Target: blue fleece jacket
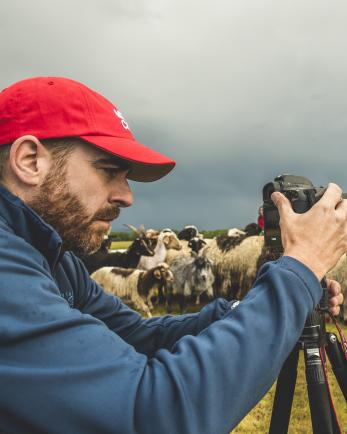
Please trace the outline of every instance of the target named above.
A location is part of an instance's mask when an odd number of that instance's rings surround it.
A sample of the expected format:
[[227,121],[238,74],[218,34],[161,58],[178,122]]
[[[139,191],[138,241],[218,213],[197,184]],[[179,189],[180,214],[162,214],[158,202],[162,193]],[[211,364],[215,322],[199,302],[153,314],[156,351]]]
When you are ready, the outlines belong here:
[[311,271],[294,259],[285,257],[262,267],[254,287],[240,304],[232,310],[229,302],[218,298],[199,313],[175,317],[169,316],[145,319],[124,305],[118,298],[106,294],[89,276],[79,259],[70,252],[61,254],[61,239],[57,233],[19,199],[0,187],[0,431],[13,434],[224,434],[229,432],[262,397],[274,382],[284,361],[298,339],[307,316],[321,298],[321,285]]

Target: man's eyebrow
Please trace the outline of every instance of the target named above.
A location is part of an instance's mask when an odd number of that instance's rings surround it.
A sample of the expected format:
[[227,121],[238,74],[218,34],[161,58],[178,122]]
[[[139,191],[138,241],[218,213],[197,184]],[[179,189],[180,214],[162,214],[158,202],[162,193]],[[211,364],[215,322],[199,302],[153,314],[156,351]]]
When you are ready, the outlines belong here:
[[95,159],[91,161],[93,165],[106,164],[110,164],[114,165],[123,170],[127,170],[131,167],[130,166],[128,163],[121,159],[114,157],[103,157],[105,158],[101,158]]

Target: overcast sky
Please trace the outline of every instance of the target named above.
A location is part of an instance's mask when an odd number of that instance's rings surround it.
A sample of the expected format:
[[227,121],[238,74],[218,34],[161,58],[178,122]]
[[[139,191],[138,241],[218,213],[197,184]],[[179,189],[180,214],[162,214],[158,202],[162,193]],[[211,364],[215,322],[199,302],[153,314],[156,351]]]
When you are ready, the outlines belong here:
[[177,161],[177,167],[165,179],[152,183],[132,183],[135,198],[134,207],[124,210],[112,227],[122,231],[124,223],[156,228],[170,227],[180,229],[187,224],[195,224],[201,229],[241,227],[256,220],[263,185],[280,173],[292,173],[310,178],[316,186],[335,181],[347,192],[347,101],[345,88],[347,81],[347,3],[343,0],[45,0],[2,0],[0,4],[0,88],[4,87],[20,79],[40,75],[66,76],[82,82],[101,93],[118,106],[127,120],[137,140],[168,155]]

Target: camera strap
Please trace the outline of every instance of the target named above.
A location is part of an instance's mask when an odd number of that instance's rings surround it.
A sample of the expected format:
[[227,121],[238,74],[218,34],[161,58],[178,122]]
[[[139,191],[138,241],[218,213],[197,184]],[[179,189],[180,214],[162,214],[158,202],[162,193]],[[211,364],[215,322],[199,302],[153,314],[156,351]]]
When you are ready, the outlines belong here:
[[342,350],[346,361],[347,361],[347,340],[342,330],[334,316],[329,312],[329,315],[333,322],[339,334],[341,343]]

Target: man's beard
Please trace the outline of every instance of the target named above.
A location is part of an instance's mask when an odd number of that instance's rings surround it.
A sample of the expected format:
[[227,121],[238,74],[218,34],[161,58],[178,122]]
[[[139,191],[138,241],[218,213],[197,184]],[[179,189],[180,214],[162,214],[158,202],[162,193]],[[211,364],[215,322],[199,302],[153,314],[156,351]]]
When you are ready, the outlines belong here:
[[92,216],[88,215],[86,209],[76,195],[70,192],[67,184],[65,171],[61,168],[55,167],[45,178],[38,194],[28,204],[44,221],[52,226],[59,234],[63,241],[63,251],[71,250],[78,256],[84,256],[93,252],[99,249],[104,238],[108,231],[106,225],[101,225],[95,222],[98,220],[114,220],[119,214],[119,209],[116,205],[108,207],[98,211]]

